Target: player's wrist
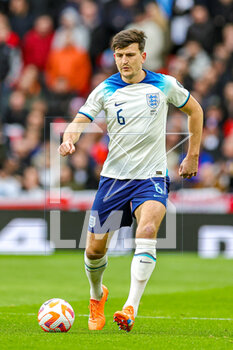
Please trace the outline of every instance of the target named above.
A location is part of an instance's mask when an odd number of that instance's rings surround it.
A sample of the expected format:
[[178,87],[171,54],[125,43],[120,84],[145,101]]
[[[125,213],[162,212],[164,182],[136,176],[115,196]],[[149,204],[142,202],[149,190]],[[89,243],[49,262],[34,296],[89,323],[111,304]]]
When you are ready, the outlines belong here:
[[198,159],[199,157],[199,152],[197,153],[187,153],[186,159],[187,158]]
[[72,138],[70,137],[63,139],[63,142],[66,142],[74,144],[74,142]]

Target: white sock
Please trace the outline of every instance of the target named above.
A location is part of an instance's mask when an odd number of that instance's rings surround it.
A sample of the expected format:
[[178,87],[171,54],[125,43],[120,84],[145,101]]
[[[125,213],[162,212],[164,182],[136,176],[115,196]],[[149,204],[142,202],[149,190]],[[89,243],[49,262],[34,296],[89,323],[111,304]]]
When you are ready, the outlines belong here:
[[136,316],[138,311],[139,303],[147,283],[154,269],[156,262],[156,245],[157,241],[154,239],[148,239],[138,238],[135,240],[136,244],[136,248],[134,256],[132,261],[131,268],[131,283],[129,295],[127,300],[124,306],[125,307],[129,305],[133,306],[134,310],[134,315]]
[[88,278],[90,285],[90,295],[91,299],[101,300],[103,292],[102,291],[102,280],[104,271],[107,265],[107,255],[106,255],[99,259],[93,260],[89,259],[86,255],[86,252],[84,257],[86,274]]

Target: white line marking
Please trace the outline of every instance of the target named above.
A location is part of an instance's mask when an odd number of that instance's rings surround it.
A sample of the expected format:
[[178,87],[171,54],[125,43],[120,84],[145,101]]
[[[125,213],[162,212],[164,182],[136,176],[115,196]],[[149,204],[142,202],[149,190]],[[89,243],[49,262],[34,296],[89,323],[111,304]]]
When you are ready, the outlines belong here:
[[[137,316],[137,318],[150,319],[162,319],[181,320],[205,320],[224,321],[233,321],[233,318],[211,318],[205,317],[180,317],[162,316]],[[36,313],[26,313],[8,312],[0,312],[0,315],[16,315],[31,316],[35,316],[38,314]],[[78,314],[77,317],[89,317],[89,315],[87,314]],[[107,317],[114,317],[111,315],[104,315]]]
[[168,319],[185,320],[208,320],[225,321],[233,321],[233,318],[217,318],[199,317],[179,317],[161,316],[136,316],[139,318],[156,319]]

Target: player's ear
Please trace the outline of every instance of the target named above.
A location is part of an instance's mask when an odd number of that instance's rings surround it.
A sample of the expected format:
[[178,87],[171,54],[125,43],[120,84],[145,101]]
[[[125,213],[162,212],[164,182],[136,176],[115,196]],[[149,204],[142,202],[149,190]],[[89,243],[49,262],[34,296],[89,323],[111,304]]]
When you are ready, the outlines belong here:
[[116,55],[115,52],[113,53],[114,59],[116,59]]
[[142,63],[144,63],[146,59],[146,52],[144,52],[141,54],[142,58]]

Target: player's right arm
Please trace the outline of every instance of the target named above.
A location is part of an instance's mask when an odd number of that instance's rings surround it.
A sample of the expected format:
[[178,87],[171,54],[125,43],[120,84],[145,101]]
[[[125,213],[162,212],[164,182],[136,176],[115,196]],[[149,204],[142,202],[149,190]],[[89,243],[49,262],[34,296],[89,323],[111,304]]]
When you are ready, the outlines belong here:
[[79,139],[81,134],[83,131],[91,121],[89,118],[82,114],[78,113],[71,123],[68,125],[63,135],[63,141],[58,150],[59,152],[62,156],[66,156],[75,152],[75,146],[74,146]]

